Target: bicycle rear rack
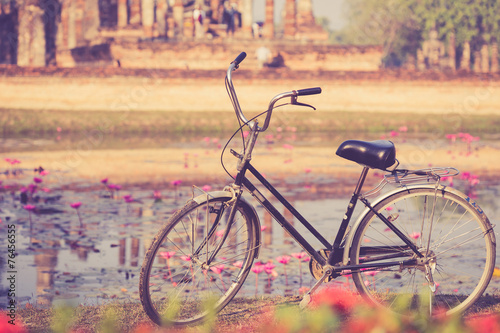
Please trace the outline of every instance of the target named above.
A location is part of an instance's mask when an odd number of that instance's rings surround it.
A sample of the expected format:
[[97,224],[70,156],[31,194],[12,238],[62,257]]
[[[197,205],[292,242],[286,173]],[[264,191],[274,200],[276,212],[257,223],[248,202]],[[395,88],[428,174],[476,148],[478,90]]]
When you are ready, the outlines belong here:
[[459,170],[452,167],[436,167],[434,168],[428,168],[415,170],[397,169],[388,174],[384,175],[383,180],[374,188],[362,194],[362,196],[366,197],[374,195],[378,193],[388,184],[397,184],[398,187],[403,187],[408,185],[423,184],[428,184],[432,182],[436,184],[436,188],[439,185],[442,178],[455,176],[459,174]]

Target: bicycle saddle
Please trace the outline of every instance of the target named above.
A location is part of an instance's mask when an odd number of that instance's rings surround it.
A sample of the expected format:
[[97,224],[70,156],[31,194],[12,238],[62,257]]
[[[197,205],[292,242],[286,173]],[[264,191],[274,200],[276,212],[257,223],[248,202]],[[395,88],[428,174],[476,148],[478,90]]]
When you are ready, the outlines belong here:
[[336,154],[341,157],[358,163],[367,166],[367,167],[385,170],[396,163],[396,152],[394,144],[390,141],[384,140],[369,141],[347,140],[342,143],[337,149]]

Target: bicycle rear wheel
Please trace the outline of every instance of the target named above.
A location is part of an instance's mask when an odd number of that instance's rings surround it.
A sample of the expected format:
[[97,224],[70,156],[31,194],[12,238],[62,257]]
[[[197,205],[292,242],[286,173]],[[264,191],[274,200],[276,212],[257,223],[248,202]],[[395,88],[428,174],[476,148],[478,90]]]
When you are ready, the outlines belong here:
[[[197,324],[217,313],[234,297],[244,282],[252,265],[258,246],[256,222],[250,206],[244,202],[240,201],[227,238],[217,252],[218,245],[222,242],[224,233],[229,223],[228,218],[232,206],[225,205],[232,198],[215,198],[199,203],[192,201],[172,216],[164,227],[158,232],[145,256],[140,275],[140,298],[146,313],[156,324],[179,325]],[[215,260],[208,261],[215,251]]]
[[[455,190],[442,188],[437,191],[430,187],[415,187],[392,194],[375,205],[375,211],[383,215],[411,240],[426,258],[413,264],[391,266],[353,272],[353,279],[358,290],[369,301],[397,312],[406,312],[428,306],[431,314],[442,313],[450,314],[465,311],[482,295],[490,280],[495,266],[496,244],[491,224],[478,205],[472,202],[470,198]],[[357,229],[350,252],[351,264],[400,262],[417,257],[399,237],[371,211],[364,218]]]

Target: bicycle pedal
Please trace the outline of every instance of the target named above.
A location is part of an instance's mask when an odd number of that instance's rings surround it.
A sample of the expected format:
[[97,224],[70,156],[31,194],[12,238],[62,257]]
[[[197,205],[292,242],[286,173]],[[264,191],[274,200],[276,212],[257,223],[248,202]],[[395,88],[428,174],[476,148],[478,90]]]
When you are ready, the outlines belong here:
[[311,295],[308,293],[306,293],[301,301],[300,300],[299,307],[302,311],[303,310],[307,309],[308,305],[311,303],[312,299]]

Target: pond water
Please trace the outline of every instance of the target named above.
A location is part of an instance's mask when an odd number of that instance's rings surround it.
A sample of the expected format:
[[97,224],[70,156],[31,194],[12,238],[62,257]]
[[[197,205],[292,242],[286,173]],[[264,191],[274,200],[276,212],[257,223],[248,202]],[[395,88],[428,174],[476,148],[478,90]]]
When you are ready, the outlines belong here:
[[[129,186],[125,189],[110,188],[110,184],[81,182],[61,185],[51,188],[43,187],[50,175],[44,176],[38,172],[23,170],[15,175],[3,175],[0,191],[0,228],[3,234],[0,240],[1,256],[0,290],[3,295],[9,289],[8,274],[15,274],[16,298],[22,304],[99,304],[112,300],[138,300],[139,272],[143,257],[155,234],[173,212],[182,206],[191,197],[192,189],[188,184],[171,185],[157,191],[139,186]],[[302,215],[329,240],[333,240],[348,203],[350,192],[356,180],[331,179],[320,176],[308,175],[307,181],[303,178],[277,179],[275,185]],[[261,207],[256,207],[261,220],[263,246],[259,260],[264,263],[274,260],[276,276],[250,273],[245,286],[247,294],[299,294],[300,287],[311,287],[314,281],[309,272],[309,263],[294,258],[285,266],[277,261],[277,257],[303,251]],[[493,224],[499,225],[499,207],[495,201],[500,190],[500,182],[482,181],[472,187],[465,181],[458,180],[455,185],[458,189],[471,191]],[[7,230],[15,230],[15,258],[9,263]],[[487,292],[499,293],[500,278],[492,279]],[[305,230],[291,215],[281,207],[284,216],[295,224],[300,232]],[[352,286],[352,280],[340,278],[335,283]],[[305,237],[315,248],[321,249],[320,244],[310,237]],[[227,184],[207,184],[215,190]],[[0,298],[0,306],[6,306],[6,298]]]

